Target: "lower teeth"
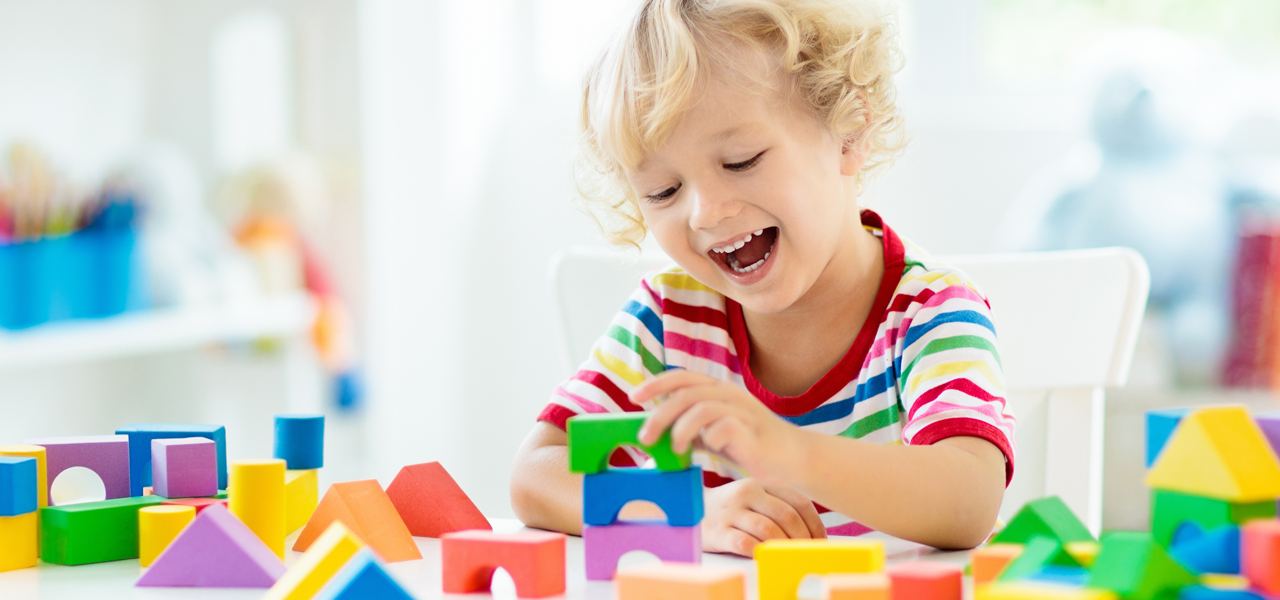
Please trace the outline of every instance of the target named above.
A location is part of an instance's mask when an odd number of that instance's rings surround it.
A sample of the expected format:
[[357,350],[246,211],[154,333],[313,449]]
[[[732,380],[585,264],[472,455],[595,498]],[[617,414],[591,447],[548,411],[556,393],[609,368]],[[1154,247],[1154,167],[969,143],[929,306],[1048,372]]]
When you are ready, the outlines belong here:
[[766,252],[762,258],[754,263],[746,267],[730,266],[736,273],[748,273],[754,271],[764,264],[770,255],[770,252]]

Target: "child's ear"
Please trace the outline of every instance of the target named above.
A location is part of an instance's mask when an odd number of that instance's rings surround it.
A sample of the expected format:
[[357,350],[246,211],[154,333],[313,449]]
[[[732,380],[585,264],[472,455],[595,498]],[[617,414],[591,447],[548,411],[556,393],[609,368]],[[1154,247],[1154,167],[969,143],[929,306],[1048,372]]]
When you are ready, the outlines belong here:
[[855,176],[861,171],[867,159],[868,145],[866,136],[854,135],[845,136],[842,147],[840,162],[840,170],[842,175],[849,176]]

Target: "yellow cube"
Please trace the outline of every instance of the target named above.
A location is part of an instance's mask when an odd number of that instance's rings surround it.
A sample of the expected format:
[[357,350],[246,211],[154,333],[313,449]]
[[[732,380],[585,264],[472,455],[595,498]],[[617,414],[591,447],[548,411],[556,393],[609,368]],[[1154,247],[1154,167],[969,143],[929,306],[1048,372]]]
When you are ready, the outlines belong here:
[[799,584],[806,575],[837,573],[872,573],[884,571],[884,544],[877,540],[851,540],[843,541],[821,540],[788,540],[767,540],[756,546],[754,556],[757,566],[759,600],[796,600]]
[[285,496],[286,500],[285,535],[290,534],[306,524],[312,515],[317,506],[319,498],[318,489],[318,470],[287,470],[285,477]]
[[37,566],[38,550],[38,536],[37,531],[39,510],[30,513],[14,516],[0,517],[0,572]]

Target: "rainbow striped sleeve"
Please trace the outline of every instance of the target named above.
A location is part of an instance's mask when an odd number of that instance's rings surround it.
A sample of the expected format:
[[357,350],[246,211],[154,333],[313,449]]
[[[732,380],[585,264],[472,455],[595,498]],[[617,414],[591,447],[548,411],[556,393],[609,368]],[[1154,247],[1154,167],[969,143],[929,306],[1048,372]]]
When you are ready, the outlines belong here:
[[904,443],[922,445],[957,436],[971,436],[986,439],[1000,448],[1007,458],[1006,472],[1011,477],[1013,466],[1015,421],[1005,402],[1004,378],[989,304],[979,290],[958,270],[936,268],[905,277],[902,285],[919,289],[899,326],[901,354],[896,357],[901,404],[905,412]]
[[589,356],[574,375],[555,389],[550,402],[538,418],[563,429],[568,418],[581,413],[632,412],[643,410],[629,400],[629,394],[646,381],[665,371],[663,310],[660,298],[646,278],[617,313],[603,336],[596,342]]

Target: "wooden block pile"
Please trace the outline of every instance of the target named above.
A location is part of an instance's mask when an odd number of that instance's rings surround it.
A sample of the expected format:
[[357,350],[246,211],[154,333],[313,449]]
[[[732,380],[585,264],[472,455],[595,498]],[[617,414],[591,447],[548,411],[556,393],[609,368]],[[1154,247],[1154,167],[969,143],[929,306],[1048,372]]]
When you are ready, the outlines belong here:
[[1251,416],[1243,406],[1218,406],[1206,408],[1151,411],[1147,416],[1147,486],[1152,489],[1151,532],[1112,532],[1097,542],[1061,501],[1053,497],[1029,503],[986,547],[973,551],[971,567],[978,600],[1092,598],[1126,600],[1268,600],[1280,596],[1280,522],[1276,518],[1280,487],[1280,415]]

